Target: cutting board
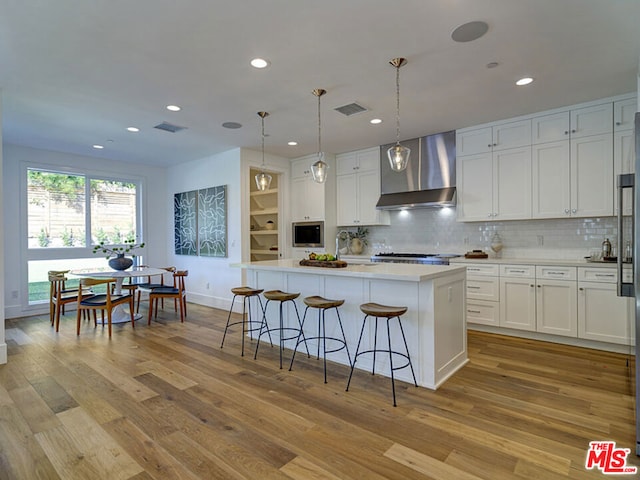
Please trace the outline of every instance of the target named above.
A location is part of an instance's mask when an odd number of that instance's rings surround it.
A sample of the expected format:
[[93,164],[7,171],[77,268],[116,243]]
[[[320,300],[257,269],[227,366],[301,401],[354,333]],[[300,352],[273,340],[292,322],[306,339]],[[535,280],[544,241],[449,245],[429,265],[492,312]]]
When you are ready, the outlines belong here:
[[302,266],[322,267],[327,268],[343,268],[347,266],[347,262],[342,260],[330,261],[323,261],[315,260],[303,259],[298,263]]

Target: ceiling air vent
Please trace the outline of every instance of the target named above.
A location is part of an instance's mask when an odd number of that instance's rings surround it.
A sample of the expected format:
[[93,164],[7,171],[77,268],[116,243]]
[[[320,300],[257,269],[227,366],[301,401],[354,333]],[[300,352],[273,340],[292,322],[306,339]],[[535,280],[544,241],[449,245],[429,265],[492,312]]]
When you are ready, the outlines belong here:
[[184,127],[171,124],[167,122],[162,122],[154,127],[154,128],[165,131],[169,132],[174,133],[178,132],[187,128],[188,127]]
[[367,111],[368,109],[361,105],[355,102],[348,104],[338,107],[334,108],[334,110],[339,112],[346,116],[349,116]]

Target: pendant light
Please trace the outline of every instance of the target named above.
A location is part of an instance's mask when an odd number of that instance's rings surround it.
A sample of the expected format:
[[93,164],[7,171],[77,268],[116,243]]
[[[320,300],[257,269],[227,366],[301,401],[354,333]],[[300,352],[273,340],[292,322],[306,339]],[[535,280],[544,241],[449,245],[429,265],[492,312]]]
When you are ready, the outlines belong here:
[[323,89],[315,89],[311,92],[318,98],[318,151],[317,156],[318,158],[316,162],[312,164],[311,169],[313,180],[317,183],[325,183],[327,176],[329,166],[324,161],[324,154],[321,148],[321,118],[320,99],[327,91]]
[[406,58],[394,58],[389,63],[396,68],[396,133],[397,139],[396,144],[387,150],[387,154],[390,164],[392,170],[396,172],[400,172],[406,169],[409,161],[410,153],[410,149],[401,145],[399,140],[400,136],[400,95],[399,72],[400,67],[401,67],[407,63]]
[[264,140],[265,136],[264,129],[264,118],[270,114],[267,112],[256,112],[261,119],[262,131],[262,159],[261,172],[255,176],[256,185],[259,191],[265,191],[269,189],[273,177],[264,171],[265,164],[264,155]]

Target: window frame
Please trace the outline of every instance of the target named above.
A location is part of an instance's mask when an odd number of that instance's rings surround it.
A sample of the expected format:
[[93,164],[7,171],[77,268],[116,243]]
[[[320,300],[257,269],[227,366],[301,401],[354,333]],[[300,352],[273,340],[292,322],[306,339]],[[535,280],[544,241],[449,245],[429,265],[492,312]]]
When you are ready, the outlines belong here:
[[[143,209],[145,193],[145,180],[142,176],[127,174],[116,174],[93,169],[75,168],[35,162],[22,162],[20,170],[20,196],[19,209],[20,213],[19,240],[21,255],[20,289],[21,307],[23,311],[37,310],[42,309],[42,303],[29,303],[29,273],[28,266],[30,261],[77,259],[99,257],[98,253],[93,254],[93,246],[91,242],[91,203],[90,190],[91,180],[99,180],[131,183],[136,185],[136,242],[144,242],[144,213]],[[29,248],[28,241],[28,170],[37,170],[46,172],[81,176],[85,177],[85,246],[59,247],[47,247]],[[136,252],[136,256],[144,256],[144,250]]]

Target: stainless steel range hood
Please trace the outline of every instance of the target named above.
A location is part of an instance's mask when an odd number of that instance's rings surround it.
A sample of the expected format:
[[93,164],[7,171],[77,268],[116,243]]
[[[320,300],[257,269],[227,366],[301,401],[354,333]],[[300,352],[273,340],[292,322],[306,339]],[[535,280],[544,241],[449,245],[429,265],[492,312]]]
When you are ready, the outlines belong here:
[[391,170],[387,157],[387,149],[395,144],[380,146],[381,186],[381,196],[375,208],[388,210],[427,207],[443,207],[455,205],[455,130],[442,133],[400,142],[411,149],[411,155],[408,167],[405,171],[397,173]]

